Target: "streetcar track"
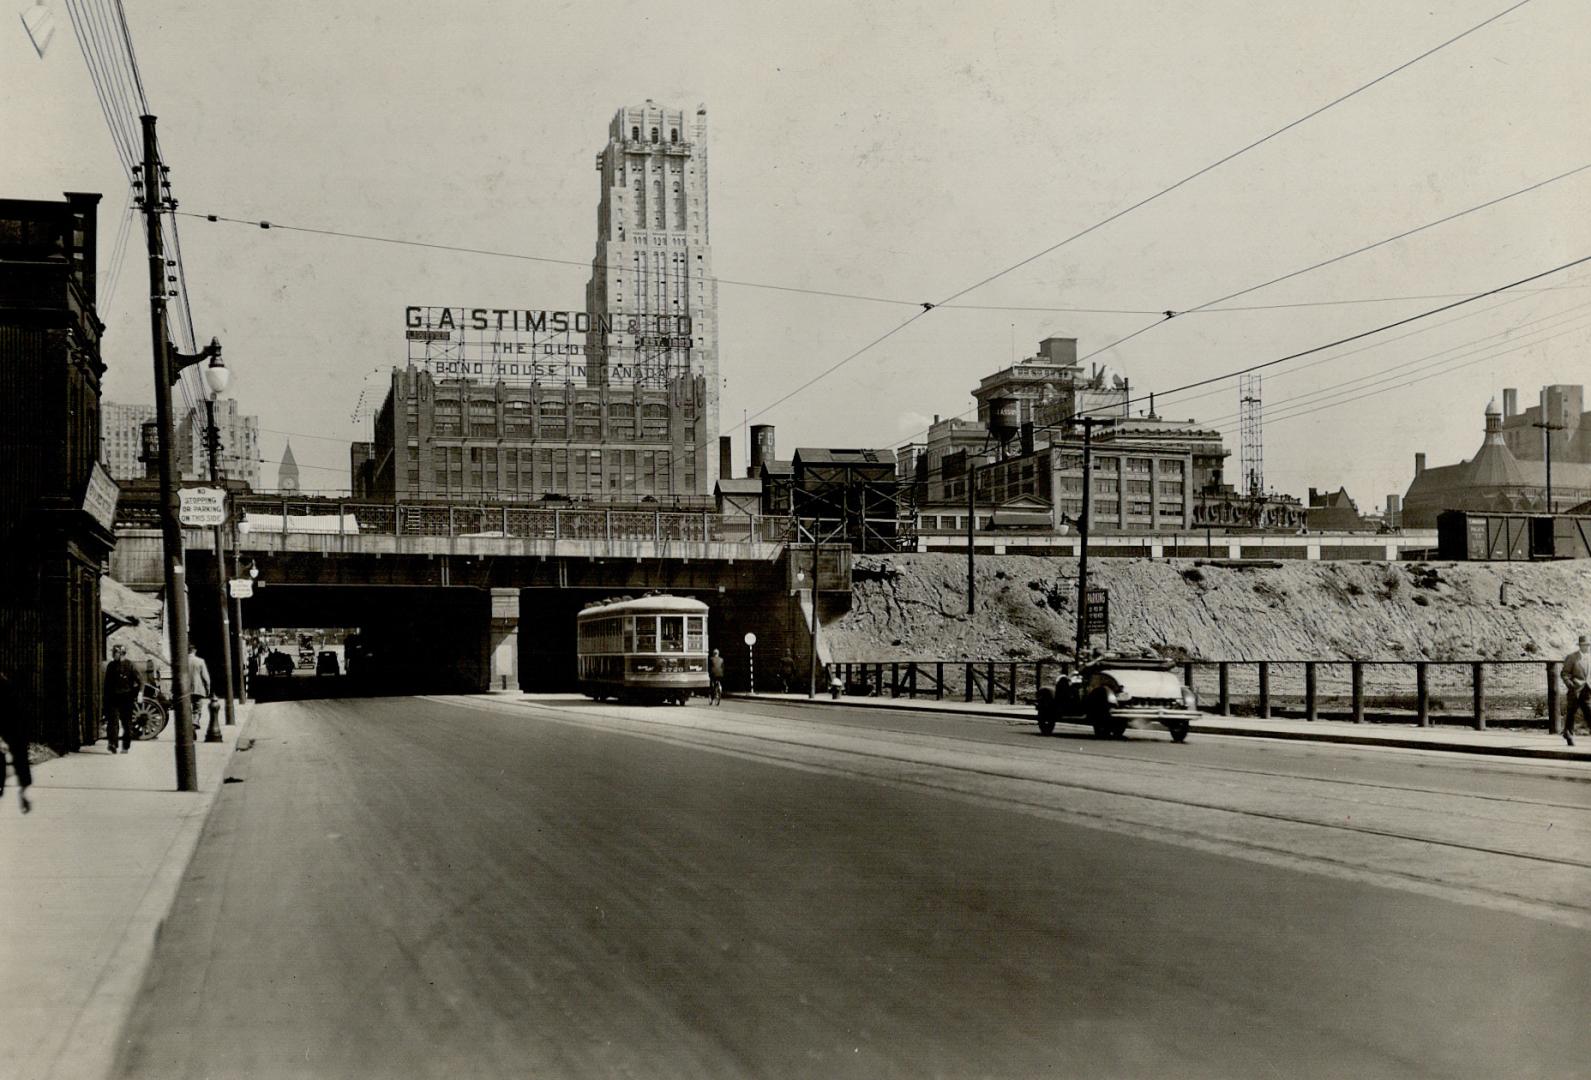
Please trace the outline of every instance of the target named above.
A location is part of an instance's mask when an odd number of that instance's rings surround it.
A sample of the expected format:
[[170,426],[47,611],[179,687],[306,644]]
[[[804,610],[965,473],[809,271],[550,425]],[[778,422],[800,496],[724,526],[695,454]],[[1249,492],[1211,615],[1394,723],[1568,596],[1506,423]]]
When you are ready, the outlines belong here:
[[[622,720],[669,734],[662,741],[699,748],[705,745],[702,740],[682,737],[682,733],[692,731],[750,741],[801,748],[862,759],[957,771],[977,776],[1093,793],[1275,822],[1312,827],[1569,868],[1591,870],[1591,861],[1550,856],[1340,822],[1326,821],[1269,811],[1236,808],[1192,799],[1132,791],[1074,780],[1029,776],[1001,770],[937,763],[848,748],[815,746],[798,740],[712,728],[684,729],[670,723],[585,708],[571,711],[568,707],[529,701],[519,703],[530,709],[548,712],[574,723],[583,715]],[[955,790],[946,786],[916,780],[904,781],[937,790]],[[1007,797],[993,797],[1018,805],[1043,806]],[[498,707],[470,704],[463,707],[498,712]],[[1065,812],[1109,820],[1104,816],[1069,809]],[[767,753],[769,760],[789,761]],[[896,731],[890,733],[918,735],[922,733]],[[1172,827],[1164,827],[1169,832],[1180,832]],[[865,778],[870,774],[857,772],[857,776]]]
[[[1435,795],[1525,806],[1585,812],[1591,811],[1591,806],[1512,797],[1487,795],[1466,791],[1380,783],[1329,777],[1319,777],[1290,773],[1193,762],[1178,763],[1077,748],[1076,755],[1098,760],[1110,760],[1149,765],[1179,772],[1198,770],[1215,773],[1227,773],[1422,794]],[[928,733],[895,727],[858,723],[850,726],[865,730],[902,735],[926,735],[982,744],[985,740],[939,732]],[[1576,783],[1591,783],[1589,777],[1565,777],[1552,774],[1544,776],[1529,772],[1532,778],[1561,780]],[[1189,734],[1199,733],[1195,727]],[[987,745],[1007,745],[1001,742]],[[824,721],[833,725],[837,721]]]

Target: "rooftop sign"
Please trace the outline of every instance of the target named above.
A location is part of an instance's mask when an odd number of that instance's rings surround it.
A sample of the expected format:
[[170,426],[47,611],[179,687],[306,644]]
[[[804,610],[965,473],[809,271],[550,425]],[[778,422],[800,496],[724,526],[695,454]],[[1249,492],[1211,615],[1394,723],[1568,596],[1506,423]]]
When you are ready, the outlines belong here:
[[470,378],[488,382],[599,381],[612,385],[664,386],[670,378],[690,373],[694,325],[690,316],[527,309],[410,306],[405,307],[405,334],[408,364],[442,378]]

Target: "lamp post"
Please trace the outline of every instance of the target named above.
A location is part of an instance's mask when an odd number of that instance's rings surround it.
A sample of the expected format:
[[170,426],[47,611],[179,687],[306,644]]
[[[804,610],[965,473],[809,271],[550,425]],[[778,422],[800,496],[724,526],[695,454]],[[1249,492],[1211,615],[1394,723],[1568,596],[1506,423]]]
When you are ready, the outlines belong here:
[[[216,598],[220,622],[223,678],[222,685],[226,724],[232,725],[236,723],[232,662],[232,638],[230,624],[223,521],[214,528]],[[218,461],[221,445],[220,435],[215,423],[215,402],[227,387],[230,374],[217,350],[204,370],[205,381],[210,393],[205,399],[206,419],[205,443],[209,459],[209,478],[212,485],[217,484],[219,474]],[[212,722],[206,736],[206,742],[222,742],[221,733]]]

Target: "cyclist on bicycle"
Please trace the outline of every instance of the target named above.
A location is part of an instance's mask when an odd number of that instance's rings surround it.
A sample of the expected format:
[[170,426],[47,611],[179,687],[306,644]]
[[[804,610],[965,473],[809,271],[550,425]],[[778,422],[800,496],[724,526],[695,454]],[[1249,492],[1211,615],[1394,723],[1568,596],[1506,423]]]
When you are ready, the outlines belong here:
[[717,705],[721,702],[724,672],[724,661],[719,650],[715,648],[712,652],[708,665],[710,681],[710,700],[712,705]]

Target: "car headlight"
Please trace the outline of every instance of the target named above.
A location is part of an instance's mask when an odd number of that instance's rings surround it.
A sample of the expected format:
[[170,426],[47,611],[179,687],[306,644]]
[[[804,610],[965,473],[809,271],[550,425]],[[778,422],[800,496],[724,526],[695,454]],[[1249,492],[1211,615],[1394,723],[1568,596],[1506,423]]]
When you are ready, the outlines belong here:
[[[1107,688],[1104,693],[1104,698],[1107,703],[1114,706],[1119,703],[1119,698],[1118,693]],[[1122,696],[1126,696],[1124,691]]]

